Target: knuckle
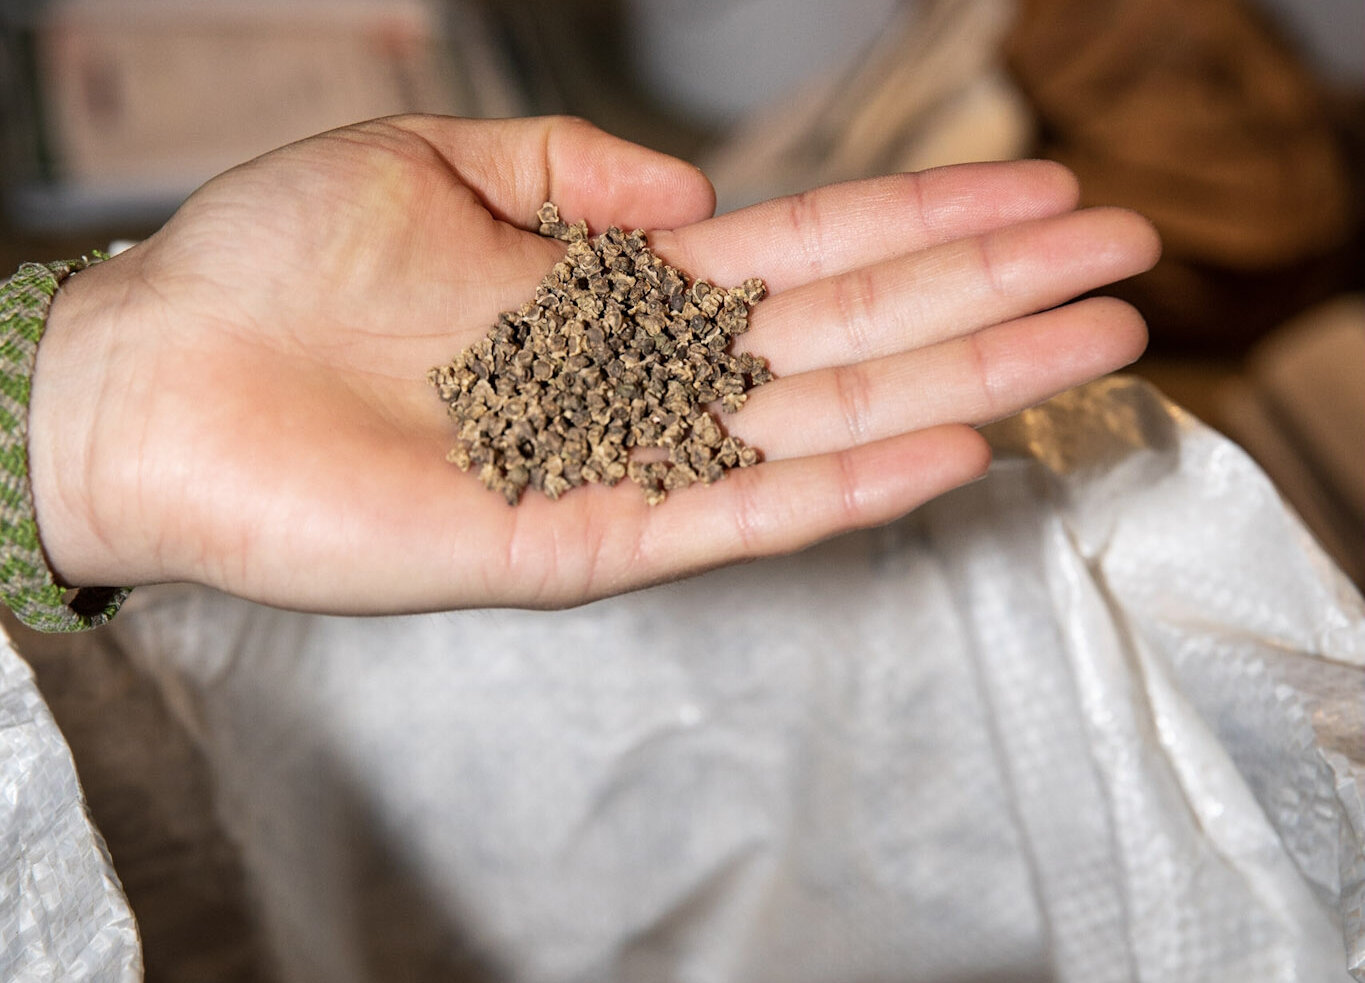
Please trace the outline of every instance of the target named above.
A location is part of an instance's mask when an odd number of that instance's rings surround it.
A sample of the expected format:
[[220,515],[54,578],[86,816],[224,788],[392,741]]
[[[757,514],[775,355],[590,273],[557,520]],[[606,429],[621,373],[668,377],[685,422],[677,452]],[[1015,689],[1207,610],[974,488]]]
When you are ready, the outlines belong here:
[[732,475],[727,480],[734,481],[732,519],[736,539],[744,555],[751,555],[762,551],[764,537],[761,518],[762,514],[755,480],[749,473]]
[[1009,296],[1010,290],[1005,278],[1005,272],[992,244],[991,237],[982,237],[975,240],[974,251],[974,259],[980,275],[991,294],[998,298],[1005,298]]
[[819,247],[822,236],[823,218],[820,197],[817,191],[811,190],[798,193],[789,197],[787,219],[804,264],[813,279],[821,279],[824,275],[823,250]]
[[846,434],[851,444],[858,445],[866,442],[869,427],[870,411],[868,384],[865,371],[861,365],[848,365],[833,369],[833,380],[834,394]]
[[604,592],[602,586],[610,581],[608,562],[612,552],[609,545],[610,533],[610,523],[601,521],[585,521],[582,526],[585,538],[585,562],[583,570],[583,582],[586,595],[593,596]]
[[837,491],[845,522],[854,522],[862,515],[861,487],[859,473],[854,454],[850,449],[836,455],[835,459]]
[[841,275],[834,280],[833,299],[835,314],[845,335],[849,353],[859,361],[870,356],[870,327],[875,316],[877,288],[872,273],[864,268]]
[[963,340],[967,359],[970,365],[970,377],[975,380],[979,403],[981,408],[977,415],[992,419],[998,417],[1002,399],[994,364],[981,333],[967,335]]

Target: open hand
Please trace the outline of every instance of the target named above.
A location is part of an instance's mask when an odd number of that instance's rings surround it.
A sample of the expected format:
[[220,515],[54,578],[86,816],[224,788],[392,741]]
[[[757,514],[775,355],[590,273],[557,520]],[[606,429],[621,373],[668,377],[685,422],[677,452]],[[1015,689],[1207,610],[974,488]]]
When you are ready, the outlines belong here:
[[[59,292],[39,354],[30,409],[30,467],[43,542],[55,570],[71,585],[196,581],[274,605],[332,612],[377,613],[494,605],[565,606],[751,557],[794,550],[839,532],[884,522],[985,471],[989,451],[974,427],[1129,363],[1146,343],[1141,317],[1117,300],[1071,298],[1151,266],[1159,245],[1145,220],[1114,208],[1076,211],[1076,182],[1063,168],[1041,162],[971,165],[838,185],[711,219],[714,192],[698,170],[566,118],[490,121],[405,116],[332,131],[266,155],[208,182],[151,239],[70,279]],[[726,287],[757,275],[770,286],[739,346],[767,357],[776,376],[724,424],[764,453],[765,462],[649,507],[633,483],[577,488],[555,502],[530,492],[516,508],[446,462],[453,427],[425,374],[483,335],[500,311],[520,305],[564,249],[533,232],[535,210],[547,198],[597,233],[610,224],[649,229],[652,248],[673,266]]]

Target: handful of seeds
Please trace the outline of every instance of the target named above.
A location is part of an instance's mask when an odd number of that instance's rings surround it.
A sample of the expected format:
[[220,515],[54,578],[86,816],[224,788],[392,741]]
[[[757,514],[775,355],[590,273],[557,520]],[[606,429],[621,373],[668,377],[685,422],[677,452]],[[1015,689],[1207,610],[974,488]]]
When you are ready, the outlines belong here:
[[[764,359],[750,354],[730,355],[731,340],[748,329],[748,310],[767,294],[764,283],[756,277],[728,290],[688,278],[653,254],[642,231],[624,232],[616,226],[591,239],[585,222],[566,224],[549,201],[539,209],[540,233],[568,242],[567,253],[538,286],[534,299],[515,311],[502,312],[487,336],[428,374],[455,422],[458,442],[446,457],[464,471],[475,470],[485,486],[515,505],[529,485],[552,499],[585,482],[613,485],[626,476],[641,486],[650,505],[663,501],[668,491],[720,479],[728,470],[757,463],[758,451],[724,432],[707,405],[717,401],[725,412],[734,412],[746,401],[748,390],[773,378]],[[649,460],[634,458],[633,450],[658,447]]]

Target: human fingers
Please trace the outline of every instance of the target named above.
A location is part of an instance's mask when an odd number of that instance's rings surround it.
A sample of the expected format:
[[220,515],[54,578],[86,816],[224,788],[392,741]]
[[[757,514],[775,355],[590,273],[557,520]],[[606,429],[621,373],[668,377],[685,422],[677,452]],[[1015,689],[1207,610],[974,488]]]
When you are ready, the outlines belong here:
[[567,221],[586,220],[595,233],[610,225],[665,229],[696,222],[713,214],[716,194],[704,174],[692,164],[614,136],[581,119],[559,116],[505,120],[475,120],[436,116],[406,116],[384,121],[419,135],[445,159],[455,174],[473,189],[493,215],[518,227],[533,228],[536,211],[547,200],[556,202]]
[[[372,466],[354,470],[346,482],[328,482],[329,494],[320,501],[301,477],[289,476],[243,537],[226,518],[219,523],[246,553],[205,573],[201,563],[177,576],[200,580],[245,597],[295,609],[335,613],[406,613],[476,606],[565,607],[678,578],[729,563],[794,551],[833,535],[890,521],[937,495],[985,473],[990,449],[972,428],[951,425],[797,460],[771,461],[729,473],[721,482],[674,491],[661,506],[649,506],[633,484],[580,487],[556,502],[532,494],[512,508],[454,469],[429,466],[426,446],[419,466],[397,441],[376,440],[365,454]],[[348,470],[335,466],[319,452],[320,469]],[[216,558],[221,550],[200,551]]]
[[1134,213],[1117,208],[1098,208],[1040,219],[957,240],[806,284],[774,295],[752,311],[750,332],[739,341],[742,347],[763,355],[778,376],[868,360],[931,344],[1055,306],[1081,294],[1151,268],[1159,252],[1159,241],[1149,222]]
[[989,449],[981,435],[966,427],[948,425],[807,457],[770,461],[732,473],[716,485],[686,489],[655,510],[635,552],[646,566],[675,566],[672,576],[750,558],[792,552],[830,536],[891,521],[952,488],[983,475],[989,463]]
[[1045,160],[959,165],[848,182],[766,202],[674,231],[652,233],[651,242],[658,253],[673,264],[719,283],[739,282],[750,276],[762,276],[773,293],[946,242],[1074,209],[1079,195],[1075,177],[1063,167]]
[[979,425],[1024,409],[1068,388],[1123,367],[1139,356],[1146,342],[1145,322],[1131,306],[1111,298],[1093,298],[906,353],[780,378],[752,392],[743,409],[725,420],[730,432],[761,449],[768,460],[799,457],[880,440],[899,433],[956,422]]
[[[983,474],[989,463],[989,447],[972,428],[951,425],[800,459],[766,462],[730,473],[721,482],[674,491],[663,505],[649,507],[634,488],[587,488],[580,502],[593,498],[603,508],[580,508],[562,521],[533,522],[531,513],[515,524],[517,535],[499,554],[512,560],[494,589],[500,603],[554,608],[619,593],[747,559],[792,552],[834,535],[891,521],[932,498]],[[566,502],[526,504],[546,505],[563,513]]]

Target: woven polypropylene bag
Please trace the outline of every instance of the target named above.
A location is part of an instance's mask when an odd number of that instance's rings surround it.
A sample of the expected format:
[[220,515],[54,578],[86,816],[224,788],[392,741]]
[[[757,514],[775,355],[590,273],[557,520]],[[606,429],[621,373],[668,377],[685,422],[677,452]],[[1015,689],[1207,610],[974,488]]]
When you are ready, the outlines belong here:
[[997,460],[988,476],[899,522],[783,557],[564,612],[475,611],[428,617],[360,620],[286,614],[193,588],[143,592],[107,632],[157,684],[210,765],[215,815],[238,850],[280,980],[355,983],[396,979],[759,983],[1029,981],[1041,983],[1346,983],[1362,968],[1362,762],[1365,758],[1365,607],[1246,455],[1141,384],[1113,378],[1069,393],[992,429]]

